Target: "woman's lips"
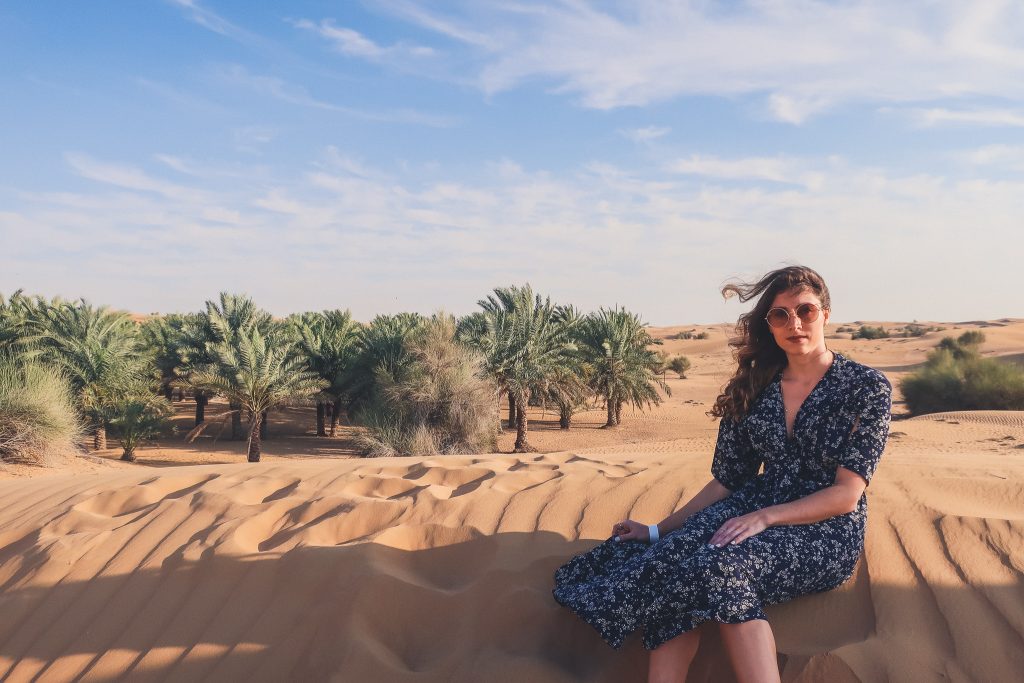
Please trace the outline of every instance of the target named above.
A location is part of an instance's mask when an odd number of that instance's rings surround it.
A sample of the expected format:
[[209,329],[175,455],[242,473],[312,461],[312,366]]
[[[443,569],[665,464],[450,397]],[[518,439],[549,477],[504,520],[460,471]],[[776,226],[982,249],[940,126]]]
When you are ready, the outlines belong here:
[[806,336],[796,335],[798,336],[793,336],[787,337],[788,340],[792,342],[796,342],[807,339],[809,338]]

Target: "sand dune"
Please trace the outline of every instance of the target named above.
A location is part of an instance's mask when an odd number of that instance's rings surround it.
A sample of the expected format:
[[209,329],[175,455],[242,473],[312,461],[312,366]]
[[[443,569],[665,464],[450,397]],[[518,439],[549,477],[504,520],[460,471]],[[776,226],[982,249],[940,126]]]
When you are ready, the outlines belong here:
[[[636,640],[615,654],[586,626],[550,600],[551,572],[568,556],[594,545],[622,515],[652,520],[670,512],[706,481],[709,457],[679,451],[610,456],[583,453],[302,463],[186,467],[157,475],[141,470],[0,482],[5,507],[0,514],[0,583],[3,587],[0,627],[0,676],[11,680],[212,679],[295,680],[618,681],[643,679],[645,654]],[[992,454],[967,464],[955,457],[932,456],[933,463],[885,461],[871,488],[867,552],[853,580],[836,592],[805,598],[771,609],[786,681],[1012,681],[1024,667],[1024,461]],[[724,656],[713,636],[703,649],[691,680],[730,680]]]
[[[0,480],[0,681],[205,680],[468,681],[635,681],[646,677],[646,654],[636,637],[617,653],[550,597],[552,571],[566,559],[606,538],[612,523],[626,516],[655,521],[675,509],[707,481],[716,426],[703,414],[730,368],[723,325],[718,336],[708,340],[672,340],[695,361],[688,380],[671,380],[673,398],[649,413],[629,414],[621,430],[600,430],[600,410],[582,414],[570,433],[531,417],[531,441],[548,452],[524,456],[357,459],[301,457],[307,435],[268,440],[266,462],[152,468],[88,459],[77,472]],[[784,681],[1018,681],[1024,660],[1024,412],[951,412],[894,422],[890,446],[869,489],[867,550],[853,579],[839,590],[768,609],[778,642]],[[834,346],[876,367],[904,367],[920,363],[935,340],[837,340]],[[689,681],[732,681],[727,661],[714,629],[709,629]],[[1004,355],[1024,346],[1023,323],[1014,321],[984,329]],[[155,456],[163,466],[190,457],[186,447],[169,444]],[[236,444],[203,446],[206,458],[240,459]]]

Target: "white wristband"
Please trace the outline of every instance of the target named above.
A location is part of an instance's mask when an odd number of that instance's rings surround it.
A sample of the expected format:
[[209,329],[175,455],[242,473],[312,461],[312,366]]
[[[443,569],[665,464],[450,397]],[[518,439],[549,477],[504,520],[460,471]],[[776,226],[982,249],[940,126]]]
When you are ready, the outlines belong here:
[[648,525],[649,535],[649,543],[653,544],[658,541],[660,537],[660,533],[657,524]]

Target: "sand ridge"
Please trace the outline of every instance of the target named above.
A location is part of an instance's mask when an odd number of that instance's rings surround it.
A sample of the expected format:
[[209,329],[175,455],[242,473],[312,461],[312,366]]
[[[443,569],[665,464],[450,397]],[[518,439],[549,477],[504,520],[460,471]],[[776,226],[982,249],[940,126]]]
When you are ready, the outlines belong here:
[[[1,481],[0,583],[5,617],[0,624],[0,676],[11,680],[214,679],[608,681],[641,679],[646,655],[635,640],[614,654],[583,624],[550,600],[551,573],[563,560],[605,538],[612,523],[625,516],[651,520],[666,515],[706,483],[709,455],[679,451],[611,456],[564,452],[537,455],[296,462],[255,468],[245,464],[187,467],[156,475],[145,471]],[[934,465],[886,459],[869,490],[868,548],[855,578],[836,592],[804,598],[770,609],[787,680],[1006,680],[1024,664],[1024,507],[1024,460],[993,455],[967,466],[952,457],[934,456]],[[712,638],[702,652],[703,680],[729,680],[720,648]]]

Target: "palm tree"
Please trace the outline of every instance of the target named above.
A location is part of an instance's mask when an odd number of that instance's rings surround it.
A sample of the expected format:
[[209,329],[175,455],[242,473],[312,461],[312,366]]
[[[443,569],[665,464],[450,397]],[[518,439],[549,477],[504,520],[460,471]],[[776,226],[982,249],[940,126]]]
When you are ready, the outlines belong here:
[[118,440],[123,450],[121,460],[128,462],[136,462],[135,452],[138,446],[170,428],[173,409],[168,398],[154,395],[147,387],[140,387],[135,391],[129,391],[115,400],[110,423],[116,430]]
[[328,383],[321,400],[317,400],[317,436],[327,436],[325,415],[328,402],[331,408],[330,425],[330,436],[334,437],[346,389],[346,373],[354,363],[361,325],[353,320],[349,311],[328,310],[317,313],[307,313],[292,317],[289,322],[297,340],[297,350],[305,359],[310,369]]
[[355,414],[374,399],[379,387],[382,376],[394,379],[400,378],[413,360],[408,348],[408,342],[412,335],[425,324],[426,319],[417,313],[400,313],[395,315],[378,315],[366,326],[359,330],[356,342],[354,359],[340,380],[340,387],[347,399],[348,414]]
[[[485,371],[509,397],[510,406],[514,405],[516,430],[517,434],[513,452],[529,452],[534,450],[528,442],[527,402],[533,392],[543,396],[550,391],[557,378],[565,376],[560,370],[571,364],[575,348],[572,336],[579,320],[533,291],[529,284],[522,287],[495,288],[493,295],[477,303],[483,308],[484,333],[475,343],[485,356]],[[480,325],[480,320],[474,320],[473,324]]]
[[[232,343],[235,337],[245,328],[254,327],[263,332],[268,332],[273,324],[271,313],[259,309],[249,296],[221,292],[217,302],[207,300],[205,314],[211,334],[207,344],[216,344],[222,342]],[[231,439],[237,440],[242,438],[241,414],[242,406],[229,400],[232,431]],[[262,425],[265,434],[266,426],[266,417],[264,414]]]
[[219,393],[251,415],[248,439],[248,462],[259,462],[261,454],[261,425],[268,410],[316,395],[325,388],[326,382],[316,376],[306,368],[303,360],[293,352],[293,345],[280,330],[263,331],[256,325],[244,326],[229,338],[208,346],[214,362],[206,368],[195,372],[190,379],[191,383],[208,391]]
[[661,399],[657,391],[659,387],[671,396],[670,388],[659,375],[661,360],[648,346],[662,344],[660,340],[651,337],[638,317],[622,308],[602,309],[585,319],[580,331],[579,342],[584,361],[592,368],[589,384],[590,389],[605,399],[607,410],[606,428],[620,425],[622,404],[629,402],[638,408],[660,403]]
[[180,379],[180,372],[184,364],[183,355],[185,341],[183,329],[186,318],[178,313],[150,318],[141,324],[140,329],[143,347],[150,357],[149,361],[159,373],[161,391],[168,402],[172,402],[174,389]]
[[96,308],[82,298],[78,303],[61,303],[40,308],[38,317],[29,322],[34,333],[28,340],[36,347],[33,353],[56,365],[66,374],[83,413],[94,427],[94,449],[106,449],[106,429],[114,402],[126,385],[143,373],[139,361],[139,347],[137,326],[126,313],[109,311],[105,306]]
[[182,316],[180,356],[182,361],[179,372],[178,388],[191,388],[196,403],[194,423],[197,427],[205,422],[205,409],[210,397],[207,391],[193,384],[190,378],[196,373],[207,369],[214,362],[208,351],[208,343],[214,338],[206,316],[202,313],[189,313]]
[[[192,375],[209,371],[211,365],[216,363],[216,354],[211,350],[216,346],[223,343],[231,344],[242,331],[253,327],[266,334],[274,325],[271,315],[257,307],[248,296],[221,292],[217,301],[208,300],[202,313],[185,316],[182,333],[182,353],[184,360],[184,383],[194,387],[196,400],[196,426],[205,421],[205,407],[211,397],[209,390],[198,386],[190,379]],[[243,407],[229,399],[232,439],[242,439],[241,415]]]

